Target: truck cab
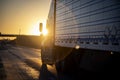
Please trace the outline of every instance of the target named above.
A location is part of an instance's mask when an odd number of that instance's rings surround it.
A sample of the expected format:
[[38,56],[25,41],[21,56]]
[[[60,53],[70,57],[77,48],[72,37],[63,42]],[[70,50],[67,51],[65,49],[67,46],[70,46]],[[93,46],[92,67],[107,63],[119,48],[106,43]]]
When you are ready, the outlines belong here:
[[52,36],[50,32],[49,32],[46,34],[43,33],[43,26],[41,22],[39,26],[39,27],[41,34],[41,53],[42,63],[45,64],[53,64],[54,63],[54,59],[53,56],[54,58],[53,51],[53,44],[54,44],[52,39],[54,38],[51,38]]

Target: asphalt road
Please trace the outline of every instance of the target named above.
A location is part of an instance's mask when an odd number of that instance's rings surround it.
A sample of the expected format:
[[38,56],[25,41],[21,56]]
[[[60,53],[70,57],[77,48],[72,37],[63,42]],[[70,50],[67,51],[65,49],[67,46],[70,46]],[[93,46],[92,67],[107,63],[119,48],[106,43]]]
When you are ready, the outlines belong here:
[[20,46],[16,46],[8,45],[3,48],[5,49],[1,49],[0,52],[0,80],[75,80],[73,79],[69,76],[61,74],[58,75],[56,70],[55,65],[48,65],[42,64],[41,60],[40,49],[29,48]]
[[5,50],[0,50],[1,65],[2,63],[3,67],[3,69],[1,66],[2,72],[0,72],[3,75],[0,78],[0,80],[57,80],[57,73],[54,65],[51,66],[49,65],[42,64],[41,59],[40,53],[40,49],[36,49],[23,47],[14,46],[8,45],[9,46],[5,46],[7,47],[3,49]]

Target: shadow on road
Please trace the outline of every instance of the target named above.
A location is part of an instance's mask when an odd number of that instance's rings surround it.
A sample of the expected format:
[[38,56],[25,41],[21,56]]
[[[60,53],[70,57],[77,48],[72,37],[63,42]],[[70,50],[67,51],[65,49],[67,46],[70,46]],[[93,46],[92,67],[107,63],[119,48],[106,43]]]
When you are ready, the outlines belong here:
[[6,79],[6,75],[3,64],[1,58],[0,59],[0,80],[5,80]]
[[47,65],[46,64],[42,64],[41,69],[40,67],[40,71],[39,80],[57,80],[57,77],[47,69]]

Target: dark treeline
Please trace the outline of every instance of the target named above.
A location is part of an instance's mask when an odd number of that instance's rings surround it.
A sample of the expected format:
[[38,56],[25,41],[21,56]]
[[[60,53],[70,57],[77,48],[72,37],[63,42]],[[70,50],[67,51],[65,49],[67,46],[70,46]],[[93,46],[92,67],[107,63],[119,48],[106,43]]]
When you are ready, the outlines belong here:
[[16,43],[16,45],[26,46],[26,47],[39,48],[40,50],[40,45],[41,37],[39,36],[25,36],[21,35],[17,37],[15,41]]

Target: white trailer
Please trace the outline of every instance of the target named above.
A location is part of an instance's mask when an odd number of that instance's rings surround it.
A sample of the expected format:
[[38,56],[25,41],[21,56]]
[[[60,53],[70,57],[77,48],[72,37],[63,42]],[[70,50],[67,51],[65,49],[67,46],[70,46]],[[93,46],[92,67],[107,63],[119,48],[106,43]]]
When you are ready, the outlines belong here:
[[93,73],[98,72],[96,73],[100,72],[109,73],[110,68],[113,71],[119,71],[120,55],[120,1],[118,0],[52,0],[47,22],[47,27],[49,34],[46,36],[42,35],[44,36],[41,37],[43,41],[42,42],[41,51],[42,59],[43,63],[48,64],[56,64],[57,69],[58,71],[69,72],[74,71],[80,72],[80,74],[87,72]]

